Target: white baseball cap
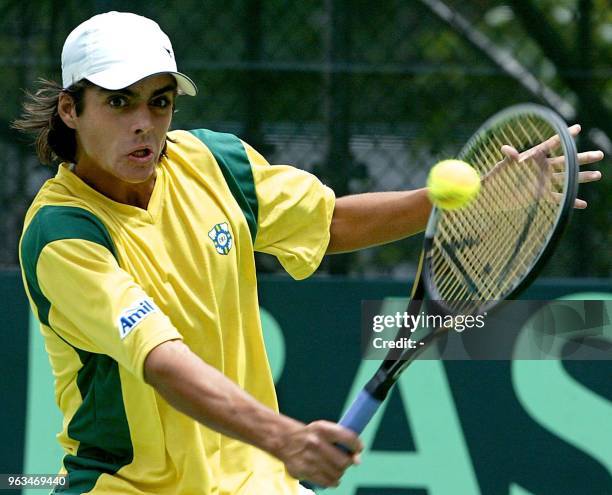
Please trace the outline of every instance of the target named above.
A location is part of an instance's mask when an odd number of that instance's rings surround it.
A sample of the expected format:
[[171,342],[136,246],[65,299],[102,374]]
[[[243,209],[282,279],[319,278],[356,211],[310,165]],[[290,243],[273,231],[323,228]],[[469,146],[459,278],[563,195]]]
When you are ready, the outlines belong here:
[[172,74],[176,80],[179,93],[194,96],[197,92],[197,87],[191,79],[178,71],[170,40],[157,23],[147,18],[135,14],[112,11],[94,16],[76,27],[66,39],[62,52],[62,71],[63,87],[67,88],[85,78],[99,87],[111,90],[123,89],[148,76],[166,73]]

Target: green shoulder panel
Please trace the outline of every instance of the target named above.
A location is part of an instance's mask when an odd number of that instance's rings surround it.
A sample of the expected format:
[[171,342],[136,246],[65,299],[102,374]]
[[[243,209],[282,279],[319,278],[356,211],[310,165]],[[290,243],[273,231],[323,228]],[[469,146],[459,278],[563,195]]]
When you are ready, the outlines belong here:
[[[53,493],[89,493],[102,473],[112,474],[133,461],[133,449],[124,404],[117,361],[106,355],[93,353],[72,346],[78,354],[82,366],[77,375],[76,381],[82,398],[82,402],[67,427],[69,437],[80,443],[75,455],[67,454],[63,461],[68,474],[70,488],[64,490],[57,488]],[[30,294],[37,308],[40,321],[51,328],[49,321],[50,302],[41,291],[37,277],[36,269],[39,257],[45,246],[54,241],[65,239],[80,239],[97,243],[106,248],[118,259],[114,243],[104,224],[92,213],[82,208],[50,205],[40,208],[25,231],[21,245],[22,266]]]
[[204,129],[189,131],[203,143],[212,153],[222,172],[232,194],[242,210],[248,225],[253,243],[255,242],[257,231],[258,205],[251,165],[241,140],[232,134],[220,133]]
[[37,265],[40,254],[46,245],[54,241],[65,239],[82,239],[97,243],[107,248],[117,260],[117,253],[111,237],[103,223],[92,213],[82,208],[62,206],[44,206],[37,212],[25,231],[21,245],[21,253],[22,267],[30,294],[37,308],[40,321],[49,327],[49,317],[50,303],[42,293],[37,278]]

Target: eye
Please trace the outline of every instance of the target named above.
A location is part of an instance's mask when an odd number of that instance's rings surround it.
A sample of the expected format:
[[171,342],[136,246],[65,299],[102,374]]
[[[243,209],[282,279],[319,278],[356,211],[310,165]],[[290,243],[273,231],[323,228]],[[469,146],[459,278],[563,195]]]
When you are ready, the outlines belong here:
[[114,95],[110,97],[107,100],[110,107],[115,108],[122,108],[126,106],[127,106],[128,102],[127,97],[118,95]]
[[157,98],[156,98],[152,101],[152,105],[157,107],[160,108],[166,108],[170,106],[171,106],[171,99],[167,96],[161,96]]

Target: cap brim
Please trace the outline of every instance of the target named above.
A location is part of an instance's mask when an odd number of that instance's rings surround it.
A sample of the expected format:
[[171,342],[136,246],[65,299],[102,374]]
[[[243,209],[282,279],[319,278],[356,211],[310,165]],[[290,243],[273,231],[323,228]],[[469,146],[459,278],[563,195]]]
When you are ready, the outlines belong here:
[[126,71],[118,71],[115,69],[101,72],[88,76],[87,79],[94,84],[108,90],[116,90],[123,89],[146,78],[163,74],[172,74],[177,82],[178,93],[190,96],[195,96],[198,91],[197,86],[189,77],[182,73],[174,71],[163,71],[142,75],[131,75]]
[[177,82],[179,93],[184,94],[190,96],[195,96],[199,90],[195,84],[189,77],[182,73],[178,72],[172,72]]

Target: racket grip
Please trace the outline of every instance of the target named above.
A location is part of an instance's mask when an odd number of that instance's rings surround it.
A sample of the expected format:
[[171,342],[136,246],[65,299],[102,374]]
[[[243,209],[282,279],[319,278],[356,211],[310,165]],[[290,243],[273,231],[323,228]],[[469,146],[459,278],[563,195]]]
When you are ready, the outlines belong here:
[[371,395],[368,391],[364,389],[359,394],[346,412],[339,421],[339,424],[351,430],[357,434],[360,434],[367,425],[380,406],[382,402]]
[[[338,423],[342,426],[349,429],[359,435],[367,425],[380,406],[382,401],[375,398],[368,392],[364,389],[359,394],[342,417]],[[302,484],[308,488],[314,490],[321,487],[303,480]],[[337,443],[335,446],[349,454],[352,451],[345,446]]]

